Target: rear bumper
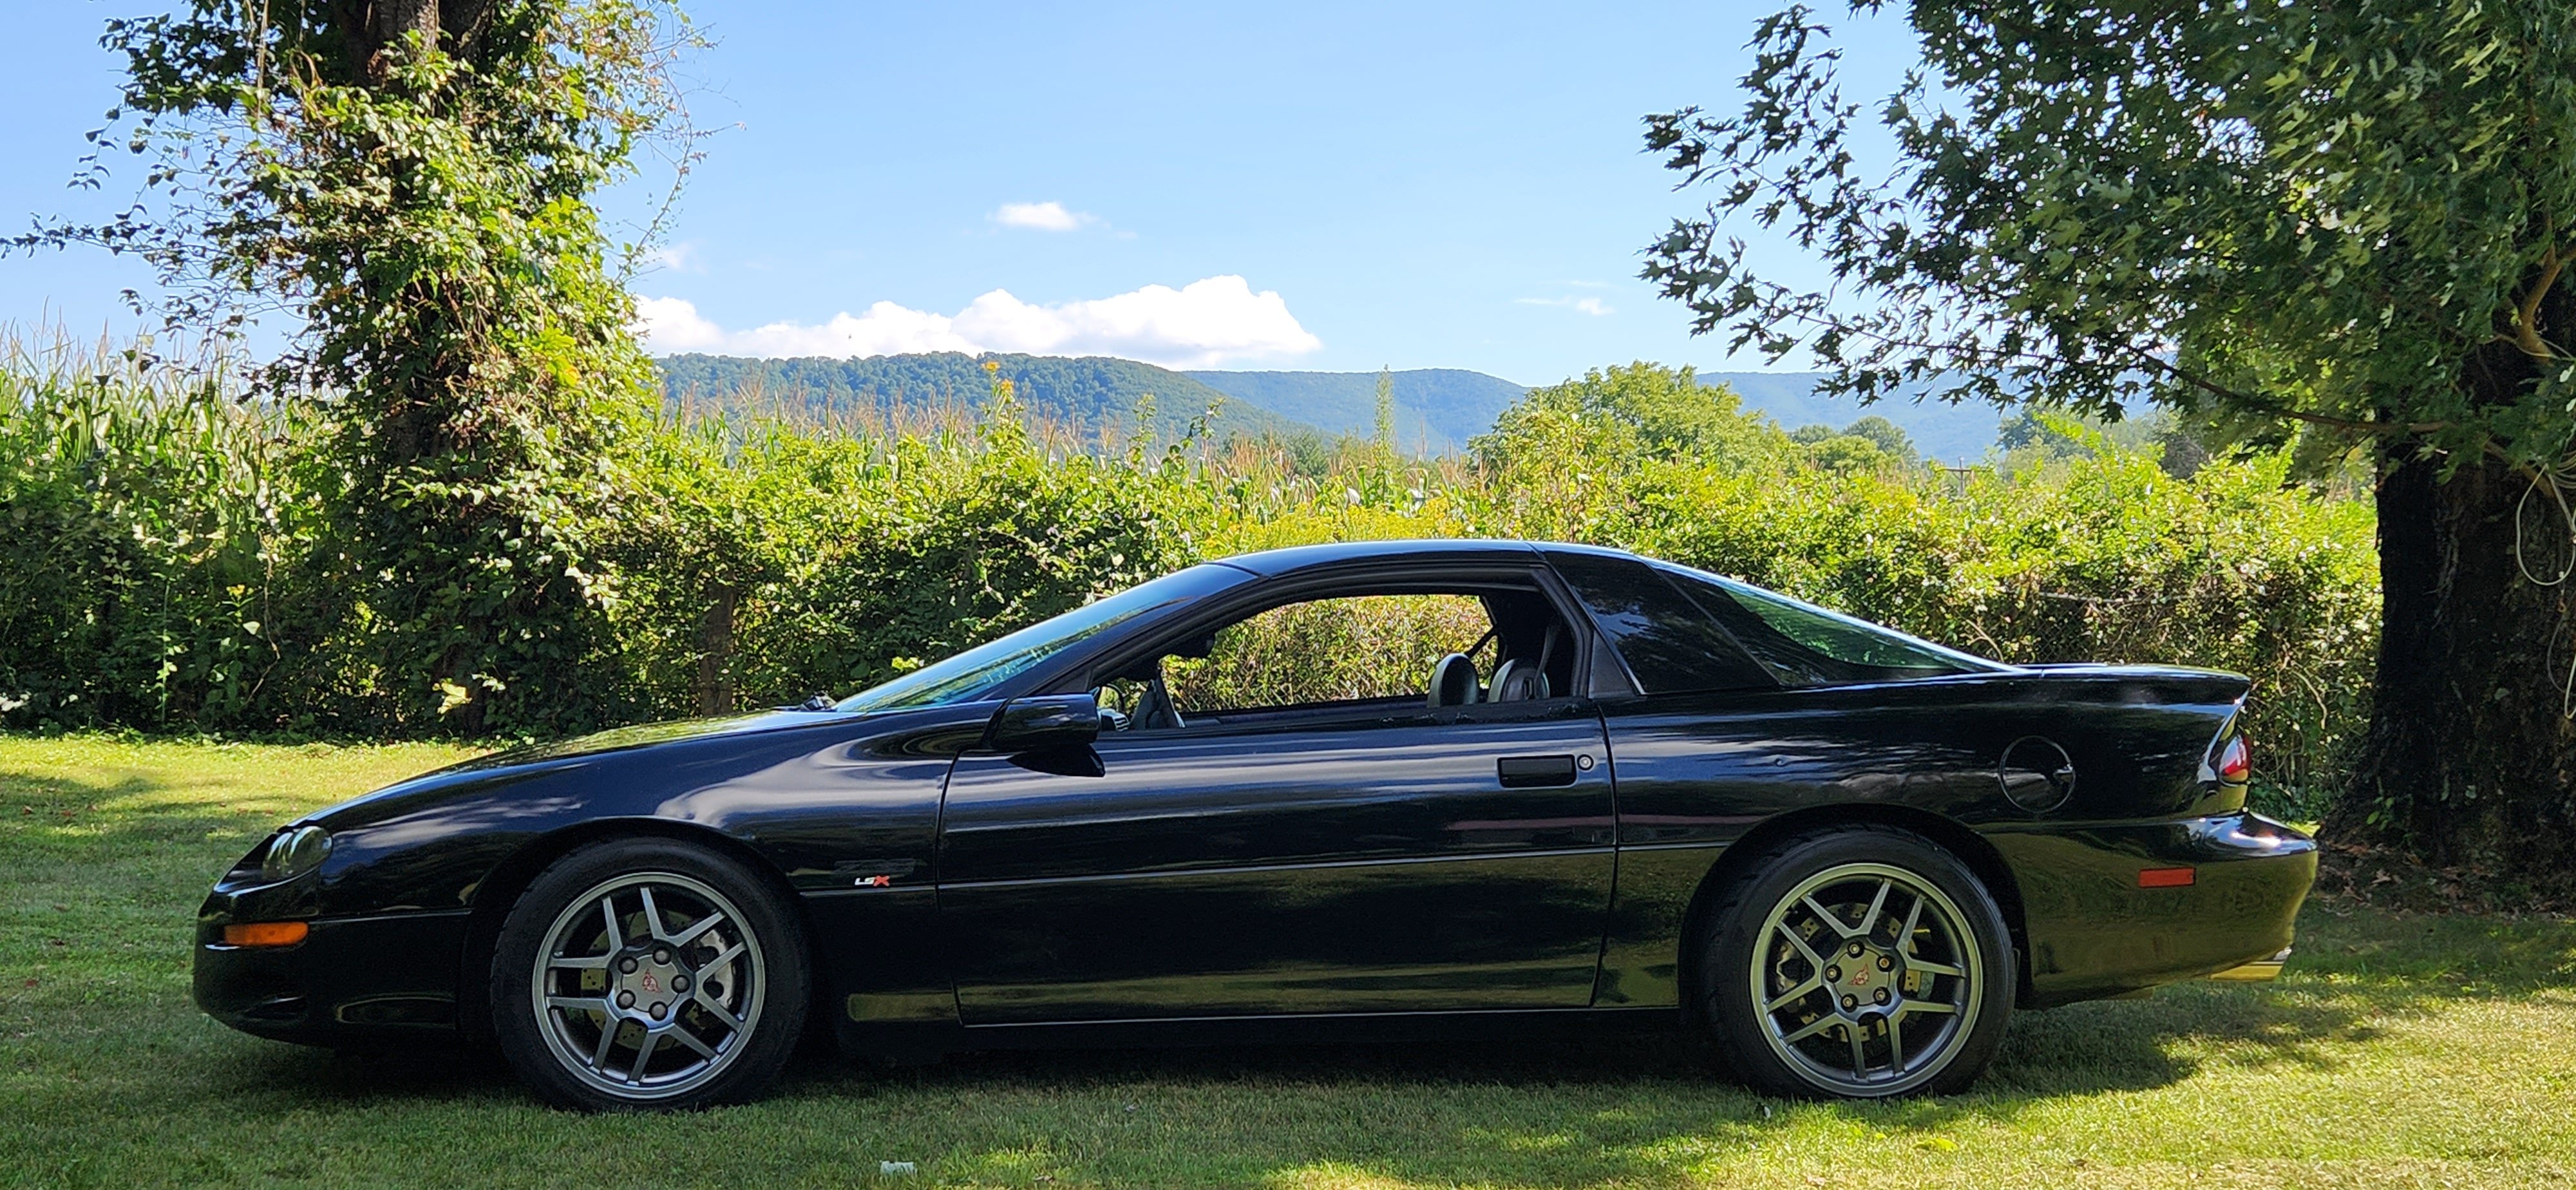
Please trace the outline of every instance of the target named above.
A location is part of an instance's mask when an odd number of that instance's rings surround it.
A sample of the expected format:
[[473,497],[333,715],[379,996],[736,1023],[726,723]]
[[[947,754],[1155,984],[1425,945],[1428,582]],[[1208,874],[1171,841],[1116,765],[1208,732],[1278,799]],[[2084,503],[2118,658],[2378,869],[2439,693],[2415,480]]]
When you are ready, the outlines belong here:
[[2236,982],[2268,982],[2278,979],[2292,952],[2286,948],[2272,956],[2215,973],[2207,977],[2213,981]]
[[426,1032],[451,1031],[456,1023],[459,971],[468,914],[454,911],[312,921],[309,934],[301,943],[275,947],[228,946],[221,942],[223,914],[202,914],[195,951],[193,994],[198,1007],[228,1026],[262,1037],[305,1044],[360,1047],[390,1043]]
[[[2238,813],[2152,824],[2092,824],[2004,829],[1987,834],[2016,874],[2029,958],[2028,1003],[2046,1005],[2115,995],[2172,982],[2228,973],[2234,978],[2268,978],[2291,945],[2296,913],[2315,878],[2316,844],[2301,832],[2253,813]],[[2189,883],[2142,888],[2141,872],[2189,869]]]

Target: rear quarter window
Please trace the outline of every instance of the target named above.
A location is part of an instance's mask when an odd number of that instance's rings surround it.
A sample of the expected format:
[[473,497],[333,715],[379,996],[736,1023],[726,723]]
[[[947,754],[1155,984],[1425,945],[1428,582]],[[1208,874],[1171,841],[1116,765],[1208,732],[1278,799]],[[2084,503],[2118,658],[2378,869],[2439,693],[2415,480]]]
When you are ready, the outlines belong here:
[[1786,685],[1811,685],[1893,680],[2008,669],[2001,665],[1766,590],[1680,567],[1658,568],[1728,630],[1740,644]]
[[1633,560],[1581,554],[1550,553],[1550,561],[1579,596],[1647,694],[1774,687],[1776,682],[1709,614],[1653,569]]

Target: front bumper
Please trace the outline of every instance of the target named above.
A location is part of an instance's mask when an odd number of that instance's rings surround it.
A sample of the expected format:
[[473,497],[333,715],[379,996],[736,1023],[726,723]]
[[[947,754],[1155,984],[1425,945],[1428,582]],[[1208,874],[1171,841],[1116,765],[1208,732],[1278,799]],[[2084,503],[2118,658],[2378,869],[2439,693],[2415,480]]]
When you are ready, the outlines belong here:
[[[2000,830],[1986,836],[2006,857],[2019,884],[2029,961],[2028,1003],[2042,1005],[2113,996],[2167,983],[2225,974],[2238,979],[2275,976],[2293,940],[2295,917],[2316,875],[2315,842],[2293,828],[2245,811],[2215,816],[2147,824],[2067,824]],[[2143,886],[2142,872],[2190,869],[2188,885]]]
[[360,1047],[455,1027],[467,913],[462,910],[314,920],[304,941],[274,948],[223,945],[221,928],[232,919],[219,912],[201,914],[195,953],[193,992],[198,1007],[228,1026],[262,1037],[305,1044]]

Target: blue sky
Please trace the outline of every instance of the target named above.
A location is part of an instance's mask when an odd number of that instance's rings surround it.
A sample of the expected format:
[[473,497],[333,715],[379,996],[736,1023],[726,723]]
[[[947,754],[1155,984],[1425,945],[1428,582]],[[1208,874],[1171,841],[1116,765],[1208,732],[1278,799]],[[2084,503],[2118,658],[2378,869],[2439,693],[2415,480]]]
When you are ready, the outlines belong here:
[[[1174,365],[1331,369],[1460,367],[1536,384],[1634,357],[1734,370],[1762,366],[1688,334],[1683,312],[1636,281],[1640,249],[1672,218],[1700,205],[1642,152],[1640,116],[1688,104],[1727,105],[1759,6],[1380,3],[1287,5],[697,4],[691,9],[718,44],[689,61],[696,120],[718,130],[682,199],[664,261],[635,282],[658,347],[806,355],[953,347],[1126,355]],[[102,22],[135,9],[110,1],[22,4],[0,54],[0,100],[14,116],[0,131],[0,219],[21,227],[36,212],[94,213],[131,194],[131,174],[94,197],[62,188],[116,86],[118,62],[95,45]],[[148,279],[133,262],[80,253],[0,260],[0,321],[56,322],[82,335],[133,329],[116,294]],[[1855,49],[1892,70],[1905,61],[1905,42],[1871,29]],[[612,215],[641,218],[653,187],[638,184],[608,197]]]

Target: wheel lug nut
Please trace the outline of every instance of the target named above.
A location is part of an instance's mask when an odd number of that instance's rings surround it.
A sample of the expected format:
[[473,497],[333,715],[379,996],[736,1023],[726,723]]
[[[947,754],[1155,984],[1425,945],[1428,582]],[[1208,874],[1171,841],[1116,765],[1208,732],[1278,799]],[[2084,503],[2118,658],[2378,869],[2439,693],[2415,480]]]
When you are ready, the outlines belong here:
[[684,992],[688,990],[690,982],[686,975],[673,976],[671,985],[674,991]]
[[621,961],[619,968],[622,973],[633,974],[638,968],[638,962],[633,958],[629,957]]
[[1876,962],[1877,968],[1883,971],[1892,969],[1893,963],[1891,957],[1884,955],[1880,955]]
[[1826,968],[1825,976],[1826,982],[1839,982],[1842,977],[1842,970],[1837,966]]
[[652,1015],[657,1019],[664,1017],[667,1011],[667,1004],[662,1002],[657,1002],[652,1005],[651,1010]]
[[1849,945],[1846,953],[1850,956],[1856,958],[1861,956],[1864,952],[1864,946],[1859,942],[1855,941]]
[[617,1000],[618,1006],[622,1008],[630,1008],[634,1006],[635,998],[633,991],[621,991],[618,995]]
[[1890,997],[1888,990],[1884,988],[1879,988],[1874,995],[1874,1002],[1880,1005],[1888,1004]]
[[1852,1009],[1857,1007],[1857,1001],[1856,997],[1846,994],[1841,999],[1842,1006],[1847,1010]]
[[668,963],[669,959],[669,951],[661,949],[656,949],[653,953],[652,958],[657,964]]

